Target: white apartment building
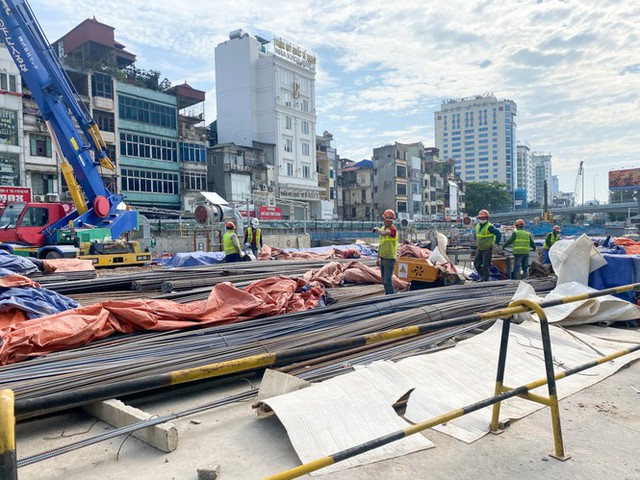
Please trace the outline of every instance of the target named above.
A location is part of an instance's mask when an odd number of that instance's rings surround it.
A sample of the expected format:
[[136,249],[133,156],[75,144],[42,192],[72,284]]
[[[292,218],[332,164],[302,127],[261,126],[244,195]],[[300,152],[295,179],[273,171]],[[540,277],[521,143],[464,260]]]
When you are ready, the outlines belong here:
[[544,204],[545,186],[545,180],[546,182],[546,186],[549,205],[551,205],[553,200],[552,190],[553,186],[552,163],[551,164],[552,155],[549,153],[541,153],[533,152],[531,155],[534,171],[535,187],[535,201],[542,205]]
[[2,42],[0,42],[0,186],[26,187],[31,186],[27,180],[27,174],[24,159],[25,140],[23,134],[22,97],[21,80],[19,72],[11,56]]
[[275,168],[274,187],[278,199],[304,202],[309,206],[308,211],[321,201],[321,189],[318,185],[316,150],[315,76],[316,60],[314,55],[279,38],[274,38],[273,43],[265,39],[237,30],[230,33],[230,39],[215,48],[216,91],[218,142],[254,148],[273,148],[273,153],[267,152],[266,158],[271,159]]
[[534,174],[533,162],[531,156],[531,148],[529,142],[517,143],[516,189],[522,189],[526,191],[526,196],[527,202],[531,202],[535,201],[536,195],[536,186]]
[[459,175],[464,182],[476,181],[491,182],[495,181],[505,184],[510,192],[516,186],[516,122],[517,106],[512,100],[498,100],[492,93],[477,96],[443,101],[441,109],[435,112],[435,142],[443,160],[454,159],[455,173]]

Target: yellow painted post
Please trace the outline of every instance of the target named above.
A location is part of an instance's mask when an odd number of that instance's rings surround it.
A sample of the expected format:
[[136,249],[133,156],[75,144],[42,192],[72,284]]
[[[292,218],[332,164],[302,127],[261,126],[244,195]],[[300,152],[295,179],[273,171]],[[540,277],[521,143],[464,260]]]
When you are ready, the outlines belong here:
[[3,480],[17,480],[17,463],[15,437],[14,391],[10,390],[0,390],[0,478]]

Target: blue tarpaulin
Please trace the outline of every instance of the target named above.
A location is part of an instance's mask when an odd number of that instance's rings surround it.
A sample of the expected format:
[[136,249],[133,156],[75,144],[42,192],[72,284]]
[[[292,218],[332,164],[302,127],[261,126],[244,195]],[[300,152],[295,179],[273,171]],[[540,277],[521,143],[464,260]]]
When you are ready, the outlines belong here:
[[[24,311],[28,318],[32,319],[72,309],[80,306],[76,301],[45,288],[23,287],[10,287],[6,288],[0,287],[0,313],[14,309],[18,309]],[[14,274],[12,272],[4,270],[0,272],[0,276],[5,276],[5,274]]]
[[[602,254],[608,264],[590,273],[588,285],[593,288],[598,289],[602,289],[615,287],[638,282],[640,281],[640,256],[631,255],[609,254]],[[618,297],[633,303],[636,303],[636,291],[632,291],[614,295]]]
[[4,250],[0,250],[0,267],[25,276],[37,272],[38,270],[37,266],[32,261],[27,258],[11,254]]
[[201,266],[218,264],[222,262],[225,256],[224,252],[207,252],[197,251],[195,252],[178,253],[168,258],[159,258],[154,260],[158,263],[168,268]]

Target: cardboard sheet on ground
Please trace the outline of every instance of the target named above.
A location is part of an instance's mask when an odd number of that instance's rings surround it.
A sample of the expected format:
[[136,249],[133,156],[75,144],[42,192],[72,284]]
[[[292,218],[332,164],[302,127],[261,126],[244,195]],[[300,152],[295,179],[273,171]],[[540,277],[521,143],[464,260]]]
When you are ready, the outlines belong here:
[[[311,461],[390,433],[406,428],[410,425],[397,415],[392,405],[412,388],[400,379],[393,379],[394,373],[388,364],[383,364],[377,368],[359,370],[298,391],[264,400],[265,404],[272,408],[287,430],[291,441],[302,463]],[[421,435],[414,435],[354,457],[322,469],[312,475],[338,471],[399,456],[433,447],[433,443]]]
[[[396,362],[377,362],[354,372],[293,393],[265,400],[286,427],[294,447],[302,462],[310,461],[406,426],[389,406],[402,394],[415,387],[409,398],[405,419],[418,423],[493,395],[502,322],[497,322],[490,329],[449,349],[426,355],[415,356]],[[544,377],[545,373],[539,324],[527,322],[521,325],[512,325],[506,366],[505,385],[516,387]],[[551,326],[552,346],[556,369],[568,369],[622,349],[629,345],[567,331],[560,327]],[[559,397],[564,398],[607,377],[627,363],[640,357],[640,351],[561,380],[557,384]],[[488,433],[491,417],[491,406],[434,428],[469,444]],[[413,435],[398,443],[395,451],[377,450],[355,457],[345,468],[408,453],[427,446],[422,435]],[[513,397],[501,405],[501,420],[521,418],[544,407],[536,403]],[[543,386],[533,391],[541,395],[548,395],[547,387]],[[401,444],[411,439],[418,441],[417,445]],[[634,333],[640,342],[640,333]],[[339,468],[340,463],[330,468]]]

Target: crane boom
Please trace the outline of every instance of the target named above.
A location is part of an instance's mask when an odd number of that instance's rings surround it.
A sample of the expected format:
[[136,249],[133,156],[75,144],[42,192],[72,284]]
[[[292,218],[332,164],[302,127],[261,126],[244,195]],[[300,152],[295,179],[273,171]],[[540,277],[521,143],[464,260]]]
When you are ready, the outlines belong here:
[[[73,170],[74,175],[84,194],[86,201],[86,212],[83,205],[77,205],[82,196],[74,197],[77,209],[48,227],[48,234],[53,238],[57,230],[68,226],[72,220],[77,228],[91,227],[107,229],[114,240],[124,233],[137,228],[137,212],[123,208],[123,196],[109,191],[99,174],[98,166],[114,170],[114,166],[108,156],[105,143],[94,121],[82,102],[78,101],[76,92],[63,67],[47,40],[30,7],[25,0],[1,0],[0,19],[0,35],[39,107],[40,111],[63,155]],[[74,123],[75,118],[80,130]]]
[[580,203],[578,200],[578,195],[580,192],[580,196],[584,201],[583,196],[584,196],[583,185],[584,176],[583,161],[580,161],[577,175],[576,176],[575,184],[574,188],[573,205],[574,207]]

